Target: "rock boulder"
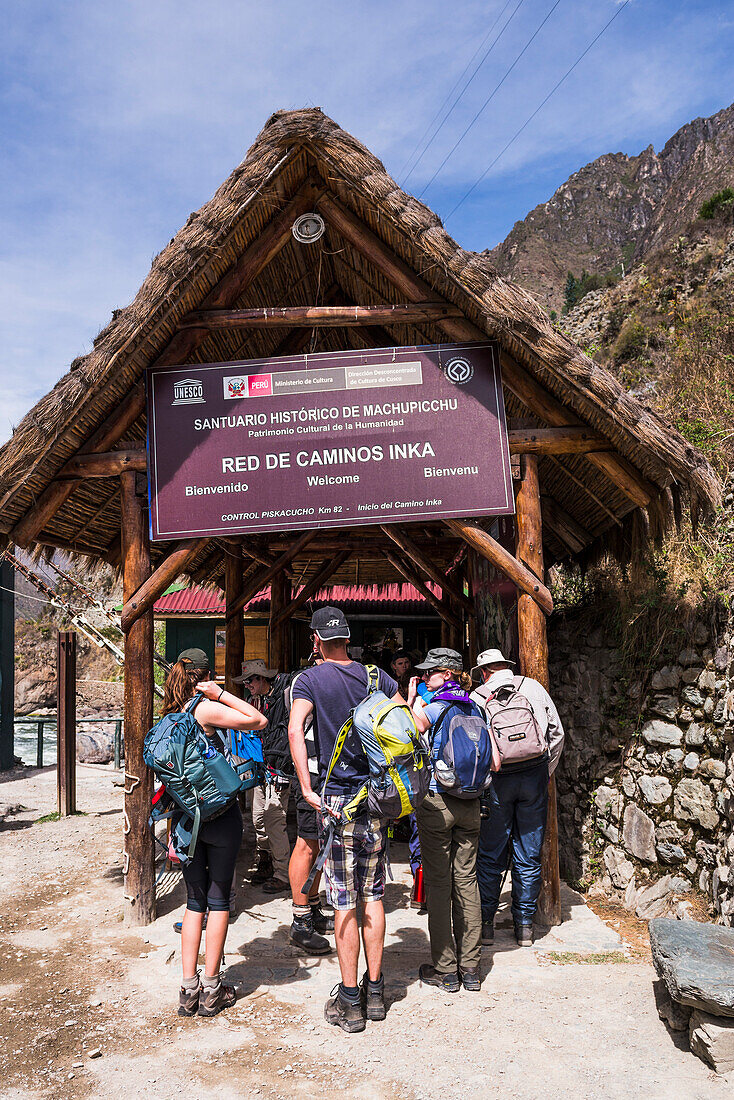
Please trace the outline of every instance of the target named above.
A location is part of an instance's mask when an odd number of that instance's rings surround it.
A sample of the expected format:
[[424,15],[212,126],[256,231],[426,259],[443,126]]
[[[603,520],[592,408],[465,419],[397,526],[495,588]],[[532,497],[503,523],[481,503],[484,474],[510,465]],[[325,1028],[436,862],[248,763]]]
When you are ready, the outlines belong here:
[[112,735],[102,730],[87,729],[83,732],[77,732],[76,749],[77,761],[81,763],[99,763],[103,764],[110,763],[114,756],[114,740]]
[[695,1010],[691,1016],[689,1024],[689,1038],[691,1051],[714,1068],[717,1073],[725,1074],[734,1069],[734,1020],[712,1015]]
[[54,676],[49,678],[47,671],[35,669],[17,677],[15,683],[15,694],[14,707],[16,715],[25,715],[44,708],[56,708],[56,684]]
[[717,925],[663,918],[650,920],[649,930],[653,963],[659,976],[663,980],[672,1000],[710,1014],[734,1018],[734,929]]
[[623,840],[626,849],[637,858],[649,862],[656,862],[655,837],[655,828],[652,820],[637,806],[633,803],[628,803],[624,811],[623,828]]
[[683,733],[678,727],[669,722],[654,719],[645,723],[642,730],[642,737],[645,742],[652,745],[675,746],[680,745],[683,739]]
[[715,808],[713,794],[710,788],[698,779],[683,779],[675,789],[674,802],[674,812],[677,819],[697,823],[707,830],[713,830],[719,824],[719,816]]

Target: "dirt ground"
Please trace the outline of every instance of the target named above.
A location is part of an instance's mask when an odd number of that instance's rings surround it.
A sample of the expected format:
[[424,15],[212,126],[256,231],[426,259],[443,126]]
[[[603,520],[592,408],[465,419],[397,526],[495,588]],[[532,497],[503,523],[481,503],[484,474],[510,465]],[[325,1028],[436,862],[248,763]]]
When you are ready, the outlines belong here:
[[3,1100],[46,1098],[234,1098],[248,1094],[264,1100],[327,1095],[373,1100],[511,1096],[526,1100],[578,1097],[665,1100],[731,1097],[733,1080],[715,1076],[658,1018],[653,998],[654,971],[634,945],[626,946],[610,912],[607,925],[572,890],[564,890],[564,925],[539,937],[533,950],[516,949],[506,908],[499,911],[497,945],[484,950],[482,993],[448,995],[418,984],[418,965],[429,959],[424,917],[408,907],[410,878],[403,845],[393,845],[394,881],[387,887],[388,931],[385,960],[388,1018],[351,1037],[323,1022],[323,1004],[339,977],[335,958],[307,959],[288,944],[289,901],[270,897],[242,881],[253,851],[244,844],[237,875],[239,915],[230,927],[226,964],[241,996],[235,1008],[212,1019],[179,1019],[175,1013],[181,956],[172,923],[181,915],[183,893],[179,874],[165,874],[160,884],[158,920],[144,930],[123,928],[120,848],[122,837],[121,792],[109,767],[79,766],[76,799],[85,816],[38,822],[55,809],[55,769],[9,773],[0,784],[0,1092]]

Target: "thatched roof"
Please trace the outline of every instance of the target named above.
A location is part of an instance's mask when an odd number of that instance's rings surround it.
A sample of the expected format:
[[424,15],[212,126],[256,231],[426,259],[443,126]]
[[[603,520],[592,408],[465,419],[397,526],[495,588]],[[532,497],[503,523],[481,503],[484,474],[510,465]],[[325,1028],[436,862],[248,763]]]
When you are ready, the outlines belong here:
[[[68,373],[24,418],[0,453],[0,531],[10,535],[63,466],[132,390],[175,335],[182,316],[200,307],[212,289],[237,263],[299,189],[310,180],[356,217],[440,298],[454,305],[479,331],[496,340],[526,374],[584,422],[611,439],[615,451],[649,482],[652,498],[645,516],[601,469],[582,455],[540,460],[543,491],[599,546],[651,525],[656,531],[670,521],[678,495],[683,495],[697,512],[717,502],[720,485],[708,462],[684,438],[634,398],[555,327],[541,307],[523,290],[499,276],[486,256],[463,250],[445,231],[434,213],[400,188],[368,150],[318,109],[274,113],[241,163],[156,258],[133,303],[117,311],[98,337],[91,353],[74,361]],[[319,304],[328,292],[339,301],[366,305],[406,301],[381,271],[336,230],[327,220],[327,233],[318,244],[304,248],[291,239],[228,307]],[[119,532],[119,498],[116,481],[83,481],[37,537],[39,541],[114,560]],[[214,330],[183,361],[193,363],[255,358],[278,353],[281,337],[274,331]],[[405,345],[447,342],[445,331],[432,322],[421,325],[395,325],[379,342]],[[364,345],[353,330],[333,329],[320,333],[317,351]],[[569,544],[548,529],[545,548],[549,562],[569,555]],[[527,418],[530,410],[506,387],[507,415]],[[191,571],[212,578],[220,574],[210,551]],[[141,414],[120,441],[145,439],[145,413]],[[385,562],[367,580],[396,580]],[[353,579],[346,565],[345,582]]]

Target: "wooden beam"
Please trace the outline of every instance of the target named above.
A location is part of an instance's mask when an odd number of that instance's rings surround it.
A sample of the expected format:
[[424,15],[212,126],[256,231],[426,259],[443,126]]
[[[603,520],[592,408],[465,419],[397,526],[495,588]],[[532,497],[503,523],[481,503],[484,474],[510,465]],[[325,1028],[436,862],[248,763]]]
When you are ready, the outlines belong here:
[[398,525],[386,525],[381,526],[382,532],[396,544],[413,563],[441,587],[444,598],[452,597],[468,609],[473,610],[472,601],[431,561]]
[[121,624],[124,632],[128,632],[133,624],[152,607],[155,602],[175,579],[181,574],[208,542],[208,538],[185,540],[179,543],[157,568],[125,602],[121,614]]
[[441,618],[458,630],[461,625],[461,619],[445,600],[439,599],[424,582],[420,577],[416,575],[406,562],[390,551],[385,551],[385,558],[406,581],[417,589],[428,603],[432,605]]
[[[234,683],[233,677],[240,676],[244,659],[245,644],[244,633],[244,617],[241,610],[225,620],[225,687],[230,692],[241,698],[241,685]],[[227,608],[233,606],[240,595],[244,586],[243,571],[243,557],[242,546],[235,542],[226,542],[225,547],[225,599]]]
[[255,594],[270,583],[298,554],[313,538],[316,530],[306,530],[280,556],[270,567],[259,571],[246,587],[244,591],[226,612],[227,618],[231,617],[247,605]]
[[[436,292],[417,276],[414,271],[362,222],[331,195],[322,195],[317,205],[329,222],[365,259],[374,264],[405,298],[413,302],[436,299]],[[527,408],[552,426],[584,426],[580,418],[557,399],[529,374],[503,349],[501,355],[503,384],[520,399]],[[619,453],[588,453],[588,461],[604,472],[636,505],[645,507],[656,489]],[[453,341],[485,341],[492,338],[464,316],[437,321],[438,325]]]
[[[249,283],[253,281],[289,241],[293,222],[298,215],[312,208],[319,194],[309,180],[297,193],[284,209],[276,215],[238,261],[222,278],[202,302],[204,308],[221,308],[233,304]],[[143,383],[139,382],[80,449],[80,453],[105,452],[119,440],[145,409],[145,392]],[[70,480],[52,482],[41,495],[32,510],[21,519],[11,533],[11,540],[24,548],[40,533],[73,492],[77,482]],[[189,328],[176,333],[151,366],[183,364],[210,335],[207,328]]]
[[617,526],[622,526],[621,521],[617,515],[589,488],[587,484],[578,477],[555,457],[551,455],[545,455],[546,461],[552,464],[557,468],[586,494]]
[[[145,410],[145,391],[142,383],[138,383],[92,435],[80,450],[81,454],[106,451],[119,440]],[[11,541],[22,547],[28,546],[43,529],[74,491],[76,481],[52,481],[39,497],[32,509],[18,522],[10,535]]]
[[180,323],[180,327],[201,327],[209,329],[274,328],[297,326],[320,327],[342,327],[372,325],[416,324],[461,315],[457,308],[441,302],[422,302],[420,303],[371,306],[350,305],[279,307],[261,307],[238,310],[196,310],[185,316]]
[[553,601],[550,592],[538,577],[485,531],[475,524],[463,520],[449,519],[443,522],[470,546],[481,554],[510,579],[519,589],[532,597],[547,615],[553,610]]
[[579,552],[593,541],[594,536],[576,521],[573,516],[560,506],[555,499],[544,494],[541,499],[542,514],[543,522],[547,524],[573,552]]
[[127,449],[125,450],[80,454],[68,461],[55,477],[60,480],[71,479],[104,478],[120,475],[125,470],[147,472],[147,456],[145,451]]
[[[541,502],[537,456],[524,455],[521,466],[521,480],[516,502],[516,552],[539,576],[543,573]],[[561,924],[560,883],[557,816],[555,784],[551,777],[544,842],[541,859],[541,889],[538,901],[537,919],[540,924],[550,927]],[[545,618],[537,604],[527,594],[520,594],[518,601],[518,622],[520,669],[523,674],[538,681],[549,690],[548,649]]]
[[584,454],[597,451],[614,451],[613,445],[604,435],[592,431],[584,426],[569,426],[558,428],[536,428],[514,429],[508,431],[509,450],[511,454],[528,453],[539,455],[574,454]]
[[[240,541],[244,551],[250,558],[259,563],[268,567],[274,564],[277,555],[273,555],[267,548],[260,545],[253,539],[246,536],[241,536]],[[288,576],[292,577],[291,570],[286,568],[285,571]]]
[[[531,410],[552,426],[578,426],[582,419],[561,403],[520,366],[504,349],[501,353],[501,360],[503,383]],[[591,452],[586,455],[586,460],[604,473],[616,484],[635,505],[645,508],[656,491],[654,486],[626,459],[617,453]]]
[[269,668],[274,668],[280,672],[289,671],[291,664],[291,623],[289,617],[282,615],[282,611],[287,608],[290,603],[291,591],[291,584],[282,569],[273,578],[271,582],[271,594],[269,614],[268,639],[268,652],[266,658]]
[[[153,722],[153,615],[152,608],[131,624],[125,636],[124,722],[125,738],[125,756],[123,890],[125,922],[129,925],[145,925],[155,918],[154,842],[147,824],[153,790],[153,774],[143,760],[143,741]],[[150,553],[145,498],[137,493],[135,472],[127,471],[121,475],[121,513],[123,600],[127,604],[150,576]]]
[[302,587],[298,594],[276,617],[273,622],[273,626],[278,626],[280,622],[290,618],[310,599],[341,566],[353,552],[348,548],[337,552],[335,556],[323,565],[316,575]]

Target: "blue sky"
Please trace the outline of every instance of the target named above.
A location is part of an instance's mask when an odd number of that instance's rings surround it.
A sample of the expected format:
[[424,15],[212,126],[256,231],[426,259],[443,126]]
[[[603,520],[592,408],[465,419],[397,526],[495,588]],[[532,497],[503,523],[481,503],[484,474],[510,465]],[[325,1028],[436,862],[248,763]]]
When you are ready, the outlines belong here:
[[[4,399],[0,413],[0,441],[90,344],[113,310],[130,302],[156,254],[237,164],[273,109],[317,105],[368,145],[402,184],[405,161],[494,22],[500,17],[485,50],[510,16],[514,16],[406,185],[419,195],[556,0],[461,0],[280,1],[260,4],[243,0],[17,0],[5,8],[0,64],[2,161],[0,165],[0,331]],[[506,80],[423,196],[463,246],[476,249],[491,247],[577,168],[607,151],[635,153],[652,142],[659,149],[678,127],[698,115],[707,116],[734,100],[734,11],[720,0],[631,0],[602,38],[456,213],[449,213],[619,6],[618,0],[561,0]]]

